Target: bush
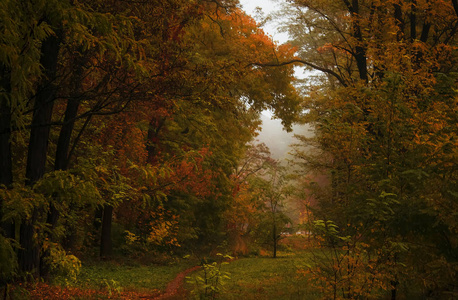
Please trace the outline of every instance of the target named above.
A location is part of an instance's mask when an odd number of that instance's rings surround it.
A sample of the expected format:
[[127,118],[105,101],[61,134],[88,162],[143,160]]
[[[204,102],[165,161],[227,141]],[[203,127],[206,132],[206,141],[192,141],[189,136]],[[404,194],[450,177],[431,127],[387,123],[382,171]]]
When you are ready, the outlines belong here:
[[50,275],[54,276],[56,280],[57,279],[63,279],[67,282],[68,280],[72,281],[76,281],[76,280],[81,268],[81,262],[78,258],[73,255],[67,254],[65,250],[58,244],[49,242],[45,242],[43,246],[43,251],[48,254],[44,259],[43,263],[45,263],[49,268]]
[[231,256],[218,253],[219,259],[218,261],[209,262],[205,260],[202,265],[202,272],[199,273],[202,275],[197,275],[193,278],[187,277],[190,284],[195,285],[192,291],[192,295],[197,299],[216,299],[217,295],[223,291],[226,281],[230,279],[228,272],[222,272],[222,265],[229,264],[223,260],[227,259],[234,259]]
[[0,287],[12,279],[16,274],[18,265],[17,264],[17,258],[14,250],[12,244],[12,240],[6,238],[0,234]]

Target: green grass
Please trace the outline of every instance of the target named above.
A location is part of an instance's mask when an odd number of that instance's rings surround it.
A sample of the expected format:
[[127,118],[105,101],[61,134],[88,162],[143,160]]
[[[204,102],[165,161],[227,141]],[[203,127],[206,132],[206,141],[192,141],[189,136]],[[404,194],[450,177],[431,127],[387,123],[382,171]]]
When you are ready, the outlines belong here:
[[[295,253],[279,253],[279,257],[275,259],[268,257],[261,257],[243,258],[230,262],[230,264],[222,266],[222,271],[230,273],[230,279],[227,280],[223,291],[218,299],[241,299],[245,300],[254,299],[300,299],[307,300],[318,299],[318,296],[307,288],[307,280],[297,272],[298,268],[306,263],[310,263],[310,252],[306,251],[298,251]],[[187,288],[192,289],[192,285],[188,283]]]
[[74,285],[83,288],[87,288],[99,290],[106,289],[109,284],[111,289],[120,287],[124,291],[134,290],[138,292],[156,290],[164,290],[169,282],[173,280],[178,273],[190,267],[195,265],[195,261],[183,261],[169,265],[136,265],[122,264],[111,261],[102,262],[83,263],[81,271],[77,281]]

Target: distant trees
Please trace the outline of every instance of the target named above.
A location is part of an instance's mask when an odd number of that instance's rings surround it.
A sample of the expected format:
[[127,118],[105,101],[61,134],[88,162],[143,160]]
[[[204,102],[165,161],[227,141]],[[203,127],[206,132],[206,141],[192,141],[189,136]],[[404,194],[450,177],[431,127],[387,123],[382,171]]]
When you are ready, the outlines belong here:
[[277,258],[277,253],[279,242],[284,236],[282,236],[288,224],[291,225],[291,221],[286,214],[284,209],[286,200],[291,191],[292,187],[288,186],[283,168],[276,162],[271,167],[271,168],[265,176],[256,178],[255,182],[253,182],[253,186],[258,190],[258,196],[264,204],[260,211],[260,221],[257,230],[258,239],[272,248],[272,254],[273,258]]
[[288,185],[285,167],[278,161],[271,158],[268,148],[263,144],[256,144],[249,147],[246,152],[232,178],[234,182],[234,200],[227,212],[227,226],[234,253],[246,254],[250,251],[262,248],[271,250],[274,258],[276,258],[279,241],[283,238],[282,233],[288,224],[291,225],[291,221],[285,211],[286,198],[292,193],[292,187]]

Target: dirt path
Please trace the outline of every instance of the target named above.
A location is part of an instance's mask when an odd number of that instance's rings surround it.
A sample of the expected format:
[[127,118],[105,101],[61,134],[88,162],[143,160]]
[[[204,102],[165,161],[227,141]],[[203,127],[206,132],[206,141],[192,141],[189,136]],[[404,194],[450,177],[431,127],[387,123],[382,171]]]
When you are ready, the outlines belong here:
[[177,295],[178,292],[182,286],[184,280],[187,275],[192,272],[199,269],[200,267],[201,266],[197,266],[190,268],[183,271],[178,274],[167,286],[165,292],[157,297],[153,298],[153,300],[162,300],[169,299]]

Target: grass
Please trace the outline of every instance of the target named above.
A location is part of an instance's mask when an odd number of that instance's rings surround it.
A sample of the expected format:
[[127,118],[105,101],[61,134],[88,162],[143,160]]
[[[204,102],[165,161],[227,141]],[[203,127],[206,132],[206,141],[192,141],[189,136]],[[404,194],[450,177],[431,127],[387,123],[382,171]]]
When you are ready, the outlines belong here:
[[121,264],[111,261],[102,262],[87,264],[83,264],[81,273],[75,285],[93,289],[114,288],[120,287],[124,290],[146,291],[157,290],[164,290],[168,283],[174,279],[178,273],[189,267],[193,266],[196,262],[188,261],[182,261],[178,263],[170,265],[129,265]]
[[[181,272],[189,268],[200,264],[200,260],[194,259],[187,259],[160,261],[164,264],[150,264],[121,258],[107,261],[84,261],[80,274],[75,282],[65,280],[51,284],[40,282],[23,285],[13,285],[11,291],[12,299],[29,299],[26,294],[32,299],[66,299],[70,300],[97,299],[152,299],[166,289],[167,285]],[[282,242],[283,251],[279,252],[277,258],[265,256],[246,257],[233,260],[228,264],[222,265],[221,271],[229,274],[230,278],[224,280],[225,284],[218,294],[218,299],[227,300],[239,299],[248,300],[255,299],[296,300],[314,300],[323,298],[321,294],[313,290],[303,271],[318,262],[329,263],[330,250],[314,249],[300,237],[291,237]],[[402,282],[399,288],[399,299],[409,299],[418,298],[419,293],[418,288],[410,286],[409,282]],[[186,282],[184,288],[189,291],[195,289],[197,276],[203,277],[203,271],[198,271],[190,274],[191,279]],[[190,299],[189,295],[184,291],[176,295],[174,299]],[[380,291],[380,295],[388,295],[390,291]]]
[[[84,261],[80,273],[75,282],[61,281],[51,285],[40,283],[27,287],[33,299],[131,299],[150,298],[165,290],[168,284],[182,271],[199,264],[198,259],[188,260],[181,259],[165,265],[145,264],[124,259],[106,261]],[[241,258],[222,266],[222,271],[230,273],[230,279],[226,280],[225,286],[217,299],[230,300],[242,297],[246,300],[255,299],[293,299],[312,300],[320,298],[308,288],[306,277],[298,273],[299,269],[312,261],[312,255],[309,250],[301,249],[290,250],[284,245],[284,252],[279,251],[277,259],[264,256]],[[185,289],[192,290],[194,285],[185,282]],[[196,271],[191,276],[203,275]],[[186,299],[187,296],[182,295],[180,299]]]
[[161,265],[134,263],[128,260],[118,259],[120,260],[98,261],[83,262],[81,271],[76,281],[67,281],[64,279],[56,280],[53,284],[49,284],[42,282],[33,282],[22,285],[13,286],[11,294],[18,295],[25,292],[24,296],[18,297],[13,297],[13,299],[55,299],[63,300],[112,299],[149,299],[153,298],[166,289],[168,283],[171,281],[182,271],[197,264],[197,260],[180,260],[167,265]]
[[[294,252],[280,252],[276,259],[269,257],[259,257],[243,258],[232,261],[230,264],[222,266],[222,271],[230,273],[230,279],[226,281],[225,286],[218,299],[238,299],[243,298],[244,300],[257,299],[296,299],[311,300],[320,298],[314,292],[307,289],[307,280],[297,272],[299,268],[305,264],[310,262],[310,252],[302,250]],[[188,283],[186,288],[193,289],[192,285]],[[193,275],[202,275],[198,273]]]

